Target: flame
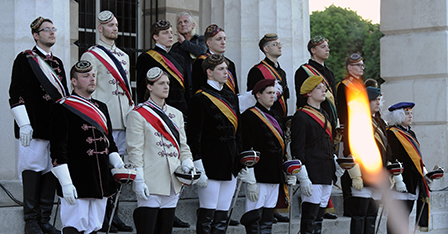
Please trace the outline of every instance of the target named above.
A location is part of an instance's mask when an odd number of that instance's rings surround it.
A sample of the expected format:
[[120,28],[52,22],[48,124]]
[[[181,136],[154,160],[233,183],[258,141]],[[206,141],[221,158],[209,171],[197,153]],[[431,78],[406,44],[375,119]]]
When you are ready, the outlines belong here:
[[366,91],[364,85],[354,80],[347,85],[346,90],[348,117],[348,123],[349,145],[351,153],[354,157],[356,162],[360,164],[363,177],[367,182],[373,184],[381,180],[382,161],[379,150],[374,139],[373,127],[372,127],[370,107]]

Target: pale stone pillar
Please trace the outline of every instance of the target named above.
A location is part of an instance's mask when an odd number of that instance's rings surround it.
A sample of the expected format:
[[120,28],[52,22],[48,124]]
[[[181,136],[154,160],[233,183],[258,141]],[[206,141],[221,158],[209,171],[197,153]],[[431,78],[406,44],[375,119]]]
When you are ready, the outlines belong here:
[[15,58],[17,54],[24,50],[31,49],[35,44],[31,33],[30,24],[33,20],[39,16],[51,19],[58,30],[56,34],[57,41],[53,49],[53,53],[61,59],[64,63],[67,74],[71,65],[70,60],[70,1],[50,0],[0,0],[0,13],[3,19],[0,23],[0,51],[2,51],[2,59],[0,65],[0,69],[2,72],[2,79],[0,79],[0,133],[0,147],[1,151],[0,158],[0,178],[3,180],[17,179],[17,142],[14,138],[13,129],[13,118],[10,112],[8,91],[10,83],[12,67]]
[[[397,102],[404,101],[410,101],[416,103],[413,113],[413,128],[421,145],[423,160],[428,170],[432,170],[435,164],[448,168],[448,141],[447,137],[448,121],[447,109],[448,99],[448,37],[447,28],[448,24],[447,17],[448,13],[447,0],[441,1],[433,1],[429,5],[427,1],[413,0],[388,1],[384,0],[381,3],[381,30],[385,35],[381,40],[381,75],[386,81],[382,86],[385,102],[384,109]],[[432,183],[431,189],[445,188],[448,184],[446,177]]]
[[284,44],[282,50],[282,55],[279,59],[280,64],[287,74],[287,80],[290,91],[290,98],[288,104],[290,116],[295,112],[295,103],[294,74],[297,68],[303,63],[307,62],[309,56],[306,47],[310,35],[308,1],[304,0],[279,1],[263,0],[213,0],[209,1],[203,0],[200,7],[201,15],[201,25],[205,28],[209,25],[214,23],[225,29],[227,40],[227,46],[225,55],[235,63],[238,77],[240,92],[246,91],[246,87],[247,75],[251,67],[261,61],[265,56],[259,49],[258,44],[260,39],[267,33],[276,33]]

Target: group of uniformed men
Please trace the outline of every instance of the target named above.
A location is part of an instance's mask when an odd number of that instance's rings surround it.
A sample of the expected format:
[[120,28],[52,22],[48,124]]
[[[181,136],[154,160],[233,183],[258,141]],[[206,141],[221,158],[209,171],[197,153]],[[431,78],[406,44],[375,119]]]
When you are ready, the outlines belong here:
[[[267,34],[259,41],[259,48],[267,57],[249,70],[246,95],[240,94],[234,63],[223,55],[226,48],[225,30],[214,24],[207,27],[203,37],[194,33],[195,24],[189,13],[183,12],[177,16],[178,42],[174,43],[174,36],[171,23],[162,19],[152,25],[150,31],[155,47],[140,55],[137,61],[137,105],[133,102],[129,76],[129,56],[114,45],[118,35],[118,19],[109,11],[102,11],[98,16],[98,30],[101,41],[86,51],[71,69],[69,78],[74,91],[69,93],[62,61],[52,54],[56,30],[51,20],[39,16],[30,25],[36,46],[19,54],[14,62],[10,91],[10,107],[15,120],[15,135],[19,140],[18,170],[23,184],[25,233],[61,233],[49,223],[56,188],[61,200],[62,233],[95,233],[104,226],[108,200],[118,189],[109,168],[124,168],[123,156],[127,150],[131,167],[136,168],[136,177],[133,184],[138,206],[133,215],[137,233],[171,233],[175,211],[183,185],[173,174],[180,169],[183,173],[200,172],[198,187],[199,205],[196,228],[196,233],[225,233],[229,222],[228,212],[238,179],[246,183],[246,213],[240,218],[248,233],[271,233],[275,207],[284,184],[295,185],[299,180],[301,195],[301,233],[321,233],[323,216],[330,197],[333,184],[341,174],[347,214],[351,216],[351,233],[373,233],[378,209],[373,199],[379,199],[375,191],[363,182],[361,171],[358,165],[345,171],[336,163],[335,145],[341,148],[341,157],[349,157],[347,104],[345,93],[353,85],[365,88],[362,79],[364,67],[362,56],[356,53],[349,56],[346,63],[348,76],[336,87],[334,75],[324,62],[329,56],[328,40],[321,36],[315,36],[308,42],[308,50],[312,58],[295,72],[295,84],[298,109],[292,118],[290,153],[288,157],[285,139],[289,92],[285,71],[280,66],[278,59],[282,54],[282,43],[276,34]],[[410,129],[413,103],[399,103],[388,108],[392,117],[388,129],[379,112],[381,93],[377,87],[367,87],[375,138],[385,165],[397,159],[405,165],[403,175],[395,175],[396,199],[405,200],[410,213],[414,201],[422,194],[427,198],[430,194],[424,177],[425,171],[415,135]],[[251,150],[258,151],[261,159],[254,166],[246,167],[240,163],[238,153]],[[301,159],[301,169],[297,175],[285,175],[281,165],[289,158]],[[106,217],[116,220],[115,226],[127,228],[117,217]],[[244,109],[240,103],[253,103]]]

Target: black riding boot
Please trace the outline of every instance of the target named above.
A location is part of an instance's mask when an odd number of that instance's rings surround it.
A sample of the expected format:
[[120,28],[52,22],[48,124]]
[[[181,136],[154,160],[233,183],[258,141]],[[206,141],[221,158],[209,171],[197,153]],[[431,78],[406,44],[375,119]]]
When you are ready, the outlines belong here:
[[[112,226],[116,227],[118,231],[128,232],[132,232],[132,227],[127,225],[120,219],[118,215],[119,205],[120,202],[117,202],[117,204],[114,215],[112,219]],[[107,207],[111,210],[108,211],[108,217],[110,218],[114,205],[116,197],[116,193],[114,196],[110,198],[111,202],[112,202],[110,206]]]
[[40,204],[39,202],[40,214],[39,225],[43,232],[47,234],[59,234],[62,233],[49,223],[52,210],[54,202],[55,193],[57,182],[56,178],[51,171],[41,176],[40,191]]
[[374,200],[372,199],[370,199],[366,217],[365,216],[364,229],[364,234],[374,234],[375,232],[375,228],[376,220],[378,212],[378,206]]
[[306,202],[302,202],[302,214],[300,226],[300,233],[303,234],[313,234],[314,232],[314,222],[315,222],[319,212],[320,205]]
[[159,208],[139,207],[134,210],[133,215],[134,222],[136,229],[136,233],[139,234],[154,234],[155,232],[155,227],[156,225]]
[[211,226],[214,216],[215,210],[211,209],[199,208],[197,212],[198,218],[197,217],[196,229],[196,233],[199,234],[210,234],[211,232]]
[[252,210],[243,214],[239,222],[245,226],[246,234],[260,234],[260,229],[259,220],[261,219],[262,211],[261,209],[256,209],[258,210]]
[[353,234],[364,234],[364,227],[365,219],[370,202],[371,198],[353,197],[351,197],[350,200],[351,201],[349,209],[352,219],[351,217],[350,233]]
[[35,172],[30,170],[26,170],[22,172],[23,194],[23,209],[25,225],[25,234],[43,234],[42,230],[38,223],[40,215],[39,208],[39,192],[41,176],[41,172]]
[[214,217],[213,221],[211,225],[211,233],[214,234],[224,234],[225,229],[227,220],[227,215],[228,211],[215,211]]
[[162,208],[164,209],[159,209],[158,216],[157,214],[157,219],[155,231],[156,234],[167,234],[172,233],[173,224],[175,213],[175,208]]
[[66,227],[62,229],[62,233],[65,234],[80,234],[83,232],[79,232],[76,228],[72,227]]
[[322,230],[322,225],[323,219],[325,212],[325,210],[326,208],[319,207],[319,209],[318,214],[314,223],[314,233],[317,234],[321,234]]
[[263,234],[271,234],[272,232],[272,228],[274,216],[274,208],[263,208],[262,211],[262,216],[260,222],[260,233]]

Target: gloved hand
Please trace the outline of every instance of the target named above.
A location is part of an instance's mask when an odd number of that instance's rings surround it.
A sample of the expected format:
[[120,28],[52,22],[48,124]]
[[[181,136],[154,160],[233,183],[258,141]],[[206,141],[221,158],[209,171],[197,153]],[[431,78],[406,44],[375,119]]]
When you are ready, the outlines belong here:
[[251,168],[244,168],[238,173],[237,178],[246,183],[251,184],[255,184],[256,182],[254,169],[253,167]]
[[148,199],[150,195],[149,190],[145,182],[143,175],[144,175],[143,168],[139,167],[138,169],[137,167],[137,174],[133,184],[133,190],[136,194],[137,197],[142,199],[147,200]]
[[356,189],[361,191],[363,188],[363,181],[361,177],[361,172],[359,164],[354,164],[356,165],[352,168],[348,170],[349,175],[352,180],[352,187]]
[[285,177],[286,183],[287,185],[292,186],[296,185],[297,177],[294,175],[286,175]]
[[345,170],[341,167],[337,161],[337,157],[334,153],[334,157],[335,169],[336,167],[335,173],[336,177],[341,177],[344,173]]
[[67,164],[64,164],[57,166],[52,169],[52,172],[59,181],[60,184],[62,188],[63,197],[67,202],[70,205],[74,205],[76,204],[76,200],[78,197],[76,189],[73,184],[70,175]]
[[392,176],[394,177],[395,187],[396,191],[401,192],[407,192],[406,185],[403,181],[403,179],[402,174],[398,174],[400,175]]
[[29,146],[32,138],[33,133],[33,129],[30,123],[30,122],[26,109],[25,105],[19,105],[11,109],[11,112],[14,117],[15,120],[20,129],[19,131],[21,144],[25,147]]
[[246,191],[248,199],[253,202],[258,201],[259,191],[258,187],[256,183],[250,184],[251,183],[247,183],[246,186]]
[[113,152],[109,154],[109,164],[112,165],[113,168],[124,168],[125,165],[120,155],[117,152]]
[[283,88],[282,85],[279,80],[275,80],[275,84],[274,86],[276,90],[276,95],[274,99],[274,101],[277,101],[280,96],[281,96],[283,92]]
[[[433,180],[427,176],[428,172],[425,166],[423,166],[423,172],[424,178],[428,186],[431,184]],[[437,167],[436,165],[435,170]]]
[[304,166],[303,164],[301,167],[301,170],[296,175],[296,176],[300,183],[300,188],[302,193],[306,196],[312,196],[312,183],[309,178],[308,175],[305,164]]
[[182,170],[186,173],[190,173],[191,170],[195,167],[193,163],[192,159],[188,158],[184,160],[183,160],[181,164],[182,168]]
[[200,159],[193,162],[194,166],[197,169],[195,170],[201,172],[201,175],[197,183],[195,184],[198,185],[200,187],[207,187],[208,183],[208,178],[205,172],[203,164],[201,159]]

